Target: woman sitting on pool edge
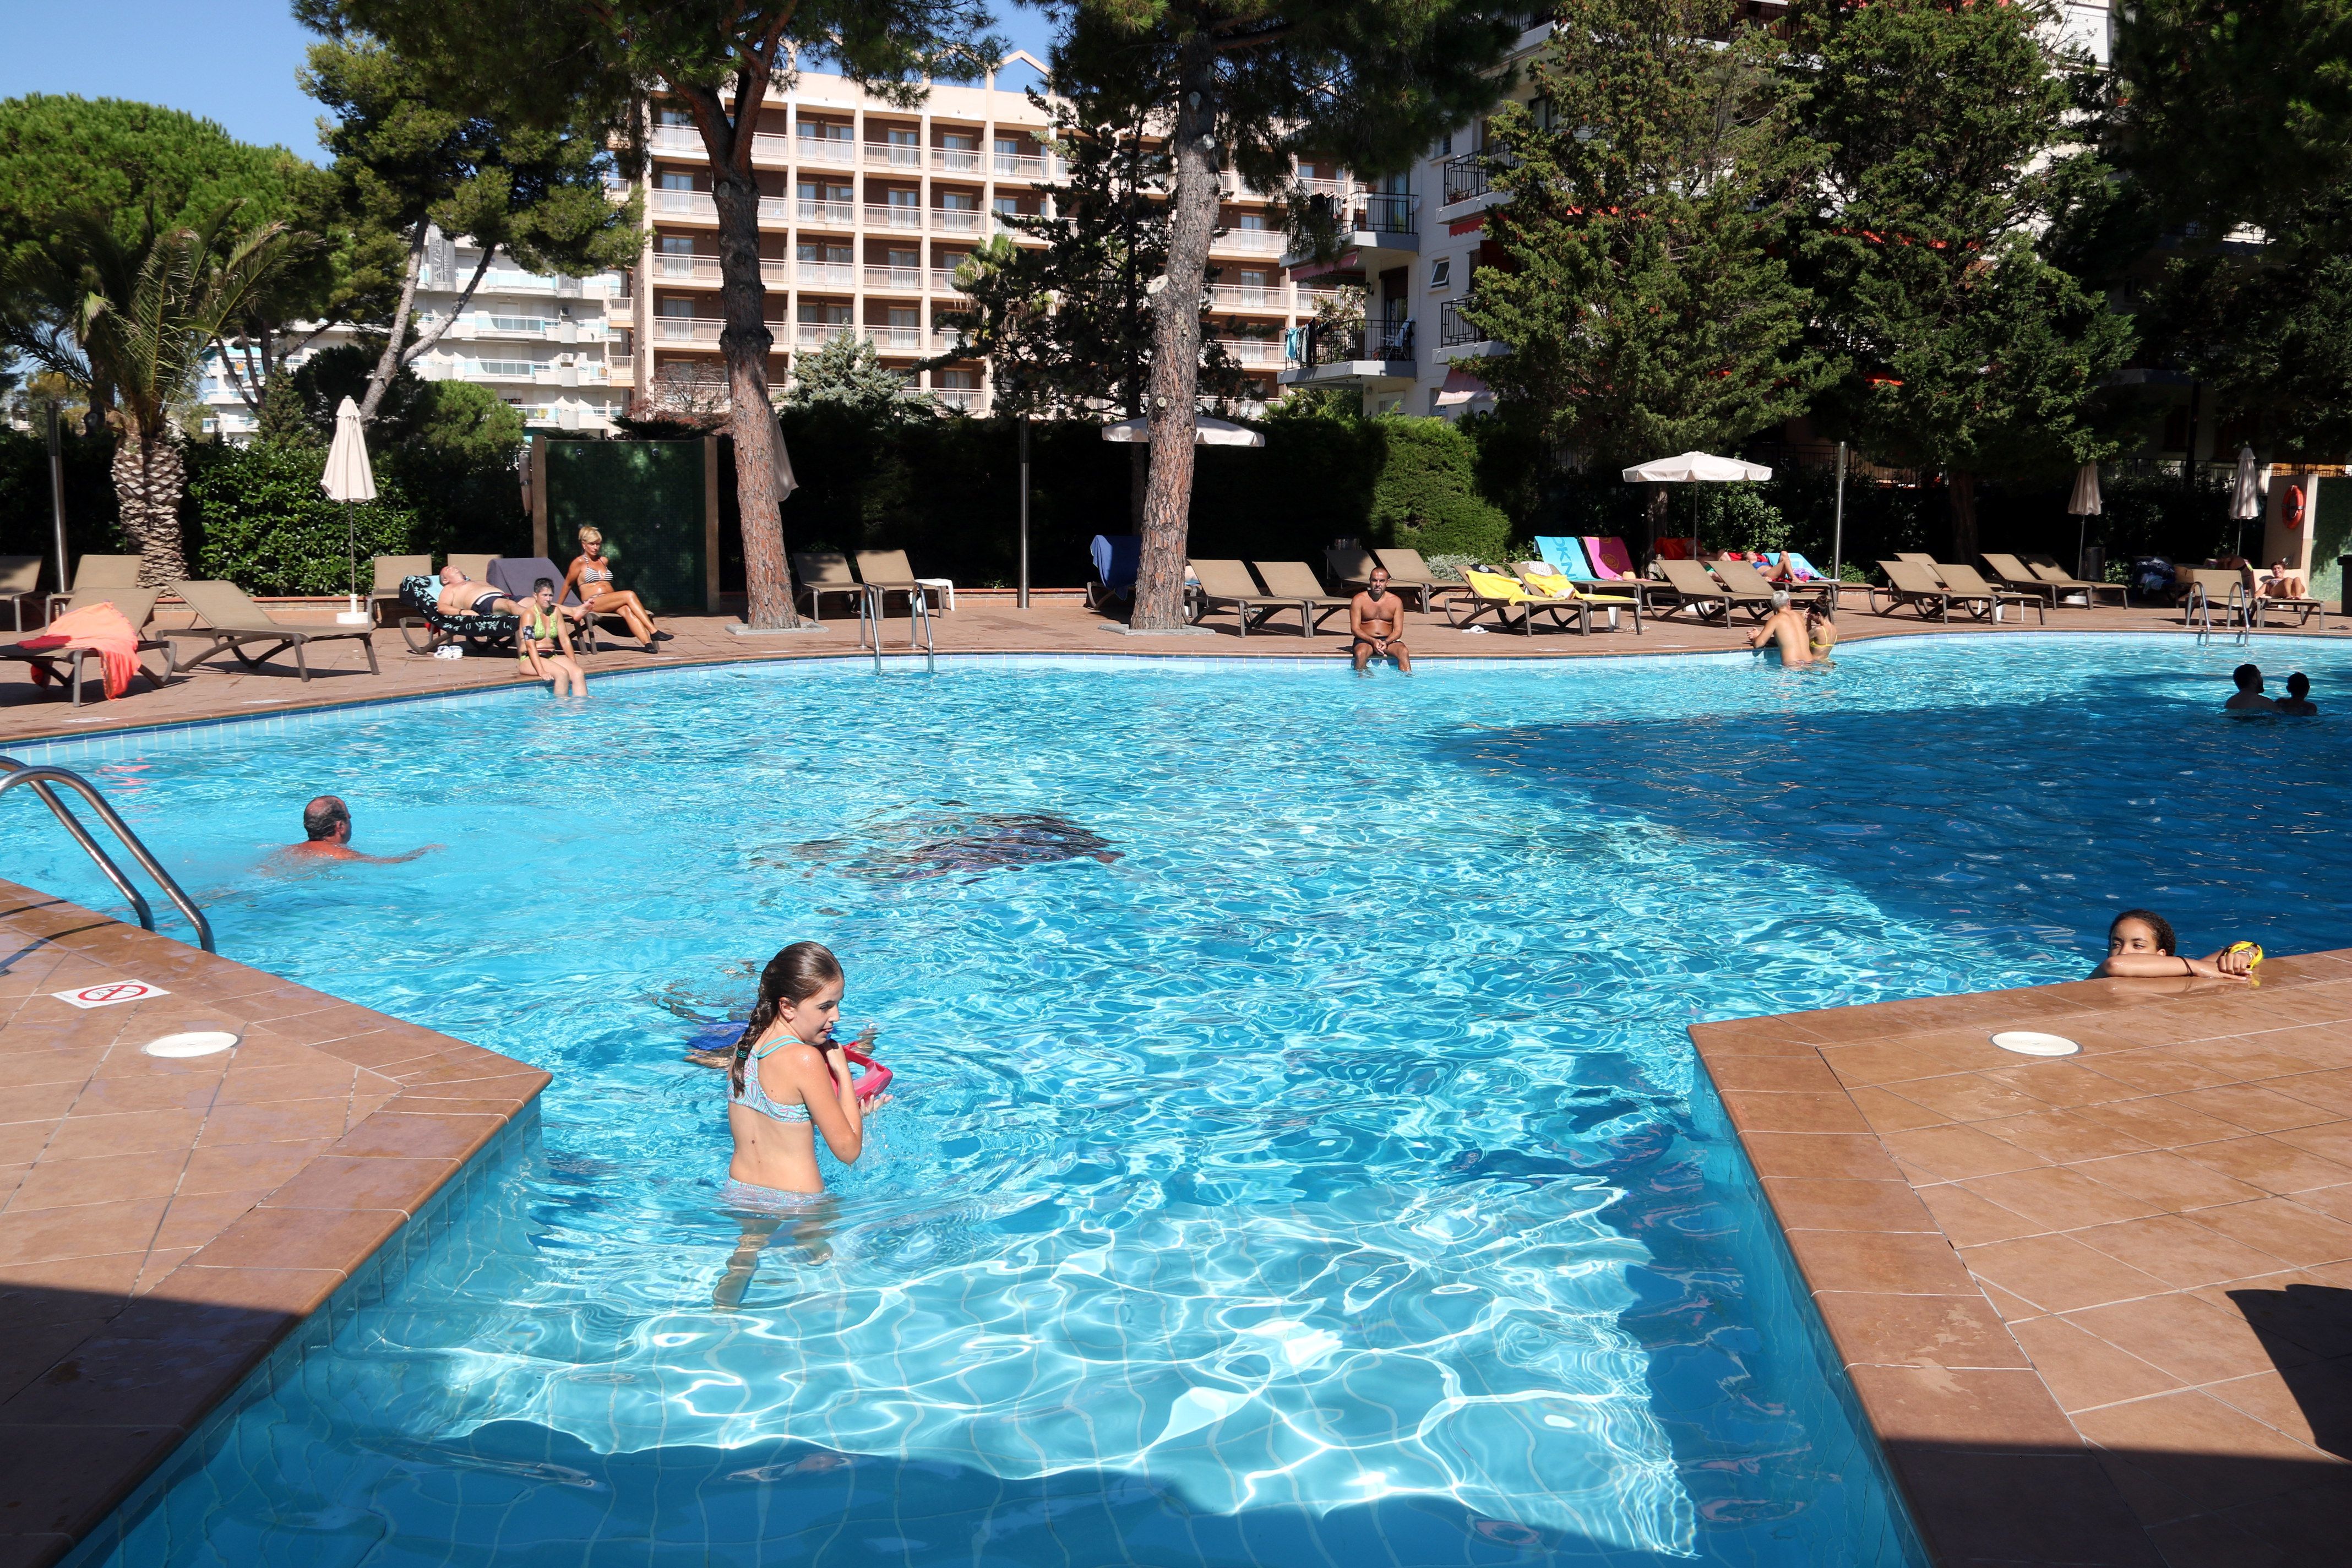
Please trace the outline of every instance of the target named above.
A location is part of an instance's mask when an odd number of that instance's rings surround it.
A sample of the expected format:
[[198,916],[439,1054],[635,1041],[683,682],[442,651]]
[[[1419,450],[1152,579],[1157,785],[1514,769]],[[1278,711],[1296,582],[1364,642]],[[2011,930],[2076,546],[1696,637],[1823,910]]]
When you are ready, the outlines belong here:
[[2260,951],[2250,943],[2236,943],[2200,959],[2177,953],[2177,936],[2169,922],[2151,910],[2134,909],[2119,914],[2110,925],[2108,955],[2090,977],[2164,978],[2199,977],[2243,980],[2248,979]]
[[520,622],[515,634],[519,670],[532,679],[551,682],[551,695],[562,696],[567,690],[585,698],[585,675],[572,654],[566,620],[555,599],[555,584],[550,578],[536,579],[533,595],[521,605]]

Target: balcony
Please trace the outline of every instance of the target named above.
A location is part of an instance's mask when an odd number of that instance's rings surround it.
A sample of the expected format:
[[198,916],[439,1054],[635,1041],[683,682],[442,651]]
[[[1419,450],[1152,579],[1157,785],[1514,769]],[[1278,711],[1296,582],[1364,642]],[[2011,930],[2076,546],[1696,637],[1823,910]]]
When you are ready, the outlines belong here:
[[1280,257],[1286,249],[1287,237],[1282,229],[1234,228],[1215,237],[1212,243],[1212,252],[1272,257]]
[[934,345],[933,335],[919,325],[866,325],[861,328],[862,333],[878,353],[914,354],[929,352]]
[[924,286],[925,269],[919,267],[868,265],[864,268],[865,287],[869,291],[920,292]]
[[717,344],[726,323],[721,319],[714,318],[656,315],[651,319],[652,336],[659,342],[677,344],[683,343]]
[[848,138],[824,137],[802,132],[791,138],[794,160],[801,164],[844,167],[853,166],[856,161],[856,143]]
[[608,319],[616,318],[625,320],[633,316],[636,300],[634,296],[626,292],[607,296],[604,302]]
[[850,333],[854,329],[848,322],[800,321],[793,323],[795,346],[801,349],[814,349]]
[[1047,160],[1044,155],[1021,154],[997,151],[991,155],[991,168],[998,176],[1034,180],[1047,178]]
[[1358,229],[1377,234],[1411,236],[1416,233],[1415,199],[1408,194],[1362,193],[1356,199]]
[[648,150],[658,153],[680,153],[698,158],[707,157],[707,151],[698,130],[691,125],[656,125],[652,129],[648,142]]
[[[793,201],[793,208],[799,222],[847,228],[855,226],[856,204],[850,201],[822,200],[797,196]],[[763,209],[768,200],[780,198],[762,198]]]
[[1287,286],[1234,285],[1219,284],[1210,287],[1211,304],[1213,309],[1279,313],[1287,313],[1290,308],[1290,290]]
[[982,170],[983,154],[977,149],[960,149],[934,147],[929,150],[929,166],[932,171],[944,173],[976,174]]
[[1277,367],[1286,363],[1282,340],[1276,339],[1250,339],[1219,338],[1213,341],[1238,363],[1248,366]]
[[988,216],[977,208],[937,207],[931,209],[932,231],[942,235],[973,237],[981,234]]
[[1314,325],[1307,331],[1305,358],[1281,372],[1278,379],[1284,385],[1357,385],[1387,390],[1410,385],[1415,378],[1413,321],[1401,322],[1374,322],[1339,327]]
[[854,288],[856,270],[856,264],[845,261],[824,261],[802,259],[794,263],[795,275],[800,287],[848,290]]
[[1335,206],[1337,235],[1333,251],[1328,259],[1304,248],[1286,247],[1282,262],[1295,273],[1309,268],[1317,272],[1375,270],[1405,264],[1417,251],[1417,198],[1408,194],[1359,192]]
[[958,282],[956,270],[951,268],[933,268],[930,272],[930,288],[933,292],[963,292],[962,286]]
[[933,388],[930,395],[941,406],[967,414],[978,414],[984,406],[985,392],[979,388]]
[[656,253],[653,259],[652,273],[656,279],[666,282],[695,282],[716,284],[721,279],[719,258],[716,256],[686,254]]
[[687,218],[715,223],[717,219],[714,199],[709,192],[657,188],[650,191],[651,209],[657,216]]
[[613,384],[626,384],[634,381],[634,354],[611,354],[607,361],[608,381]]
[[1473,300],[1465,299],[1461,300],[1446,300],[1441,304],[1439,317],[1439,357],[1445,359],[1465,359],[1498,355],[1507,352],[1507,346],[1491,340],[1486,331],[1463,317],[1459,307]]
[[909,204],[868,205],[864,208],[866,226],[870,230],[878,229],[901,232],[919,233],[922,231],[924,210],[920,206]]
[[1449,205],[1471,200],[1486,193],[1489,187],[1484,155],[1474,151],[1447,159],[1443,166],[1442,191],[1442,205]]
[[919,143],[879,142],[868,142],[864,144],[864,165],[868,168],[887,168],[919,171],[924,165],[924,150]]

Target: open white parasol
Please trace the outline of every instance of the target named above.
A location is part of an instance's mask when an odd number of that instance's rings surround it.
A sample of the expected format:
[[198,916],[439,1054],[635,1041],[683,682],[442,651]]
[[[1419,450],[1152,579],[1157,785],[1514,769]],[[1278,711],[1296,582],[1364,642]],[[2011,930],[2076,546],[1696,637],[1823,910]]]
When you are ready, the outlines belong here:
[[350,510],[351,502],[372,501],[376,496],[360,410],[354,400],[346,395],[338,409],[333,441],[320,484],[329,498],[345,504],[350,569],[350,594],[347,610],[337,615],[338,625],[366,626],[372,614],[362,609],[356,592],[356,528]]
[[[1265,444],[1263,434],[1231,422],[1203,416],[1195,420],[1195,445],[1261,447]],[[1136,417],[1108,425],[1103,429],[1103,439],[1116,443],[1149,443],[1149,417]]]

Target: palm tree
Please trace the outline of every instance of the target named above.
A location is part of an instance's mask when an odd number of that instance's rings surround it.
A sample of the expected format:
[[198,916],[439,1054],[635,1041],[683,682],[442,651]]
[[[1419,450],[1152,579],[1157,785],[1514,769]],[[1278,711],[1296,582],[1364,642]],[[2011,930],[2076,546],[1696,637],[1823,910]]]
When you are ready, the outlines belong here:
[[159,227],[150,210],[136,238],[127,242],[115,234],[109,215],[90,209],[66,216],[55,243],[23,258],[4,279],[12,346],[72,379],[117,433],[112,471],[122,528],[141,551],[141,584],[162,587],[188,574],[178,516],[185,470],[169,411],[195,391],[204,351],[289,260],[293,241],[282,223],[240,231],[232,226],[240,204],[231,204],[186,226]]

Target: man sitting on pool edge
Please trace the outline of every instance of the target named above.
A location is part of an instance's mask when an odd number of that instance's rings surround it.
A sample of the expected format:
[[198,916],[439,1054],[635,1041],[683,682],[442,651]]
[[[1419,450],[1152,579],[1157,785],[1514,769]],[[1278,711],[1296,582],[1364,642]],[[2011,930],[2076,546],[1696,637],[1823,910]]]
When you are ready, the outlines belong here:
[[348,861],[383,865],[408,862],[440,846],[428,845],[394,857],[380,857],[359,852],[350,847],[353,824],[348,806],[338,796],[322,795],[309,802],[302,814],[306,840],[280,850],[281,858]]
[[1410,673],[1412,668],[1409,651],[1402,638],[1401,622],[1403,600],[1389,592],[1390,574],[1385,568],[1375,564],[1369,575],[1370,588],[1355,595],[1349,605],[1354,669],[1363,673],[1373,659],[1385,657],[1393,659],[1401,672]]

